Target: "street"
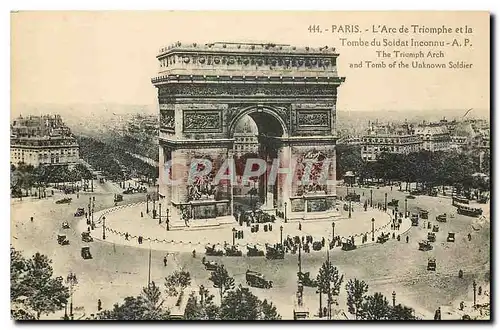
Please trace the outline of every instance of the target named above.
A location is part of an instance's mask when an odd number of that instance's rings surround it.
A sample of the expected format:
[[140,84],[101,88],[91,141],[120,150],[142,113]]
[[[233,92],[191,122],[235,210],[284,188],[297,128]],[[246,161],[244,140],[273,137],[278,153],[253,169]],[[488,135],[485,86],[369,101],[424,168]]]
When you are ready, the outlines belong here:
[[[394,290],[397,295],[397,301],[415,309],[417,315],[431,319],[436,308],[442,305],[456,304],[470,296],[470,286],[473,280],[484,281],[490,270],[490,235],[489,218],[482,223],[473,218],[455,214],[445,223],[440,223],[433,250],[426,252],[418,251],[418,241],[426,238],[428,230],[423,226],[428,222],[421,220],[420,227],[411,227],[409,242],[390,240],[384,244],[371,244],[346,252],[337,248],[330,252],[330,259],[345,277],[345,282],[354,277],[365,281],[369,286],[369,293],[381,292],[389,298]],[[33,199],[11,200],[12,245],[26,256],[41,252],[53,260],[54,275],[65,277],[71,270],[78,276],[78,284],[74,296],[75,316],[94,313],[97,309],[97,299],[101,299],[103,308],[107,310],[127,296],[139,294],[142,287],[147,285],[149,250],[96,240],[88,244],[94,259],[85,260],[80,257],[80,248],[85,245],[76,226],[81,219],[72,216],[77,207],[87,208],[90,196],[95,196],[95,211],[113,206],[113,193],[92,194],[81,192],[78,200],[74,194],[72,204],[54,204],[62,196],[56,193],[55,197],[44,200]],[[276,305],[284,320],[292,318],[290,300],[296,291],[297,256],[287,254],[284,260],[268,260],[264,258],[232,257],[207,257],[222,262],[238,284],[245,286],[244,274],[247,269],[257,269],[274,282],[273,288],[269,290],[252,288],[253,292],[261,298],[268,298]],[[213,286],[208,280],[209,274],[201,264],[202,252],[193,258],[190,252],[174,252],[176,262],[169,262],[166,268],[162,265],[165,251],[152,250],[151,279],[157,283],[163,283],[166,276],[180,266],[189,271],[196,285]],[[419,196],[412,200],[408,199],[408,211],[413,212],[421,208],[428,210],[431,223],[436,224],[435,217],[440,213],[454,214],[451,199],[423,196]],[[322,262],[326,261],[326,252],[316,252],[302,255],[303,271],[311,271],[311,277],[315,277]],[[387,188],[373,190],[373,202],[383,202],[384,193],[388,191],[388,200],[399,199],[399,210],[403,210],[405,193]],[[317,296],[312,288],[304,288],[305,302],[313,313],[317,308]],[[144,194],[124,195],[124,204],[144,201]],[[426,271],[427,259],[433,255],[438,263],[436,272]],[[65,232],[70,242],[69,246],[57,245],[56,234]],[[339,297],[340,308],[346,309],[346,296],[344,288]],[[456,232],[456,241],[452,243],[445,242],[449,231]],[[364,195],[361,202],[370,195],[368,189],[355,188],[356,192]],[[67,220],[71,228],[63,231],[60,224]],[[338,187],[338,196],[345,196],[345,188]],[[47,317],[51,319],[62,316],[63,311]],[[460,280],[457,275],[461,268],[465,276]],[[467,233],[472,233],[472,241],[467,240]],[[489,215],[488,203],[485,212]],[[473,221],[478,231],[472,228]],[[31,215],[35,221],[30,222]]]

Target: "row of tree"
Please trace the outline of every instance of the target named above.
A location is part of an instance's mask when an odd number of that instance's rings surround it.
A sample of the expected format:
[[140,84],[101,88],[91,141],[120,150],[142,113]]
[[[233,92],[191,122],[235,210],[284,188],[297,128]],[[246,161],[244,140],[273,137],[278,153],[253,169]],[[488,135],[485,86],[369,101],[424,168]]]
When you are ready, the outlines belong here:
[[27,190],[33,187],[45,187],[52,183],[73,182],[79,181],[83,179],[87,180],[92,178],[92,174],[83,164],[76,164],[75,166],[71,167],[64,165],[53,166],[41,165],[36,167],[22,163],[17,164],[17,166],[11,163],[11,190],[14,195],[19,193],[23,190]]
[[117,181],[121,181],[131,177],[142,176],[152,179],[158,178],[158,167],[153,166],[129,154],[124,150],[114,145],[105,143],[90,137],[77,136],[77,140],[80,147],[80,156],[84,159],[97,170],[102,171],[107,178]]
[[380,180],[385,183],[400,182],[416,182],[419,187],[430,192],[433,188],[443,186],[454,186],[461,190],[468,190],[475,188],[482,190],[489,190],[489,184],[483,180],[475,180],[472,175],[480,170],[479,157],[473,154],[462,154],[442,151],[432,152],[423,150],[418,152],[406,154],[384,153],[380,154],[376,161],[362,161],[360,146],[337,145],[337,178],[341,180],[347,171],[353,171],[358,177],[361,184],[368,179]]

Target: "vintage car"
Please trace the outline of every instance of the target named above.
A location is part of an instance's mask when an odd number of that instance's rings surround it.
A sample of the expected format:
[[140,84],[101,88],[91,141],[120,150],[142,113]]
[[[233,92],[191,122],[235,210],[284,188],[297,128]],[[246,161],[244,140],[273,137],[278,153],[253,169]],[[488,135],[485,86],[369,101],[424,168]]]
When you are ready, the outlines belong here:
[[353,192],[351,192],[347,194],[345,198],[346,201],[356,202],[360,202],[361,195],[360,197],[360,195]]
[[412,226],[418,226],[419,224],[419,218],[418,214],[412,214],[411,216],[411,220]]
[[246,272],[246,281],[247,285],[254,287],[261,288],[265,288],[267,289],[272,288],[273,283],[265,278],[262,274],[254,271],[248,270]]
[[58,200],[54,203],[59,204],[70,204],[72,200],[72,198],[64,198],[59,200]]
[[421,210],[420,213],[420,217],[425,220],[427,220],[429,215],[429,212],[426,210]]
[[316,241],[312,243],[312,249],[315,251],[319,251],[321,250],[323,246],[322,242],[318,241]]
[[123,194],[132,194],[136,192],[134,188],[128,187],[130,188],[128,188],[121,193]]
[[202,262],[205,267],[205,269],[209,271],[213,271],[216,270],[219,265],[214,261],[206,260],[203,256]]
[[76,212],[74,214],[75,217],[79,217],[84,215],[85,213],[85,212],[84,208],[77,208]]
[[276,244],[273,246],[266,245],[266,259],[272,259],[270,260],[277,259],[284,259],[284,256],[285,254],[283,246],[280,244]]
[[488,202],[489,198],[486,196],[480,196],[477,201],[478,203],[482,204],[486,204]]
[[430,242],[435,242],[436,240],[436,236],[435,232],[428,232],[427,239]]
[[400,201],[396,199],[392,199],[391,201],[387,203],[388,207],[398,207],[399,202]]
[[455,234],[454,232],[450,232],[448,233],[447,242],[455,242]]
[[213,246],[206,246],[205,249],[206,250],[205,254],[208,256],[223,256],[224,252],[221,250],[217,249],[215,245],[211,245]]
[[469,199],[467,197],[463,196],[454,196],[452,199],[452,204],[453,206],[457,206],[467,204],[469,204]]
[[58,244],[63,245],[69,245],[69,241],[66,236],[67,235],[61,234],[60,233],[57,237],[57,240]]
[[307,287],[316,287],[317,285],[317,283],[315,279],[311,279],[310,276],[310,272],[298,272],[297,274],[299,283]]
[[242,256],[242,251],[241,251],[234,246],[226,246],[225,249],[225,255],[228,256]]
[[63,221],[61,225],[62,229],[69,229],[70,227],[68,222],[67,221]]
[[417,244],[419,244],[419,250],[422,251],[427,251],[432,250],[433,247],[432,246],[429,241],[427,241],[423,240],[425,241],[421,241]]
[[81,248],[81,255],[83,259],[92,259],[92,256],[90,252],[90,248],[89,246],[85,246]]
[[434,225],[432,229],[433,232],[439,232],[439,226],[438,225]]
[[87,232],[83,232],[81,233],[82,241],[85,242],[93,242],[93,239],[89,232],[85,231]]
[[416,197],[412,195],[408,195],[407,194],[406,199],[415,199]]
[[447,217],[446,213],[442,213],[444,214],[441,214],[437,216],[436,215],[436,220],[439,222],[445,222],[447,221]]
[[123,196],[119,194],[116,194],[114,198],[114,201],[115,203],[123,201]]
[[436,259],[434,258],[430,258],[428,259],[427,270],[430,271],[436,271]]
[[380,233],[382,234],[377,237],[377,243],[381,243],[382,244],[389,240],[390,236],[390,234],[388,233]]
[[260,257],[265,255],[264,251],[263,250],[259,250],[256,246],[252,247],[247,247],[247,256],[252,257]]
[[356,249],[356,245],[354,243],[351,239],[343,239],[342,244],[342,250],[344,251],[348,251]]

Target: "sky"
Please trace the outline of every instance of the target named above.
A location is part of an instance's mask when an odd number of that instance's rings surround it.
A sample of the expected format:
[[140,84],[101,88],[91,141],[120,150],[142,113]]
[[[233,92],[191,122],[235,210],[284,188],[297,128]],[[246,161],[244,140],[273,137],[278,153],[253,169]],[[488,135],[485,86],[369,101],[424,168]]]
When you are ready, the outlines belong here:
[[[388,110],[478,109],[489,111],[490,80],[489,37],[489,17],[487,13],[449,13],[321,12],[145,12],[19,12],[11,14],[11,100],[14,108],[19,104],[97,104],[106,103],[155,105],[156,91],[150,80],[156,73],[158,66],[155,57],[159,48],[177,41],[202,43],[218,41],[259,41],[315,47],[327,45],[335,47],[340,55],[338,62],[338,74],[347,78],[339,91],[337,109],[353,111]],[[465,70],[397,69],[351,69],[349,63],[376,59],[375,48],[341,46],[340,37],[346,37],[356,40],[359,36],[328,33],[317,34],[307,31],[311,23],[326,27],[333,25],[358,24],[367,29],[374,25],[385,24],[398,27],[402,24],[419,24],[429,26],[445,25],[454,27],[466,25],[473,28],[473,33],[467,36],[474,42],[471,48],[442,48],[446,56],[443,62],[463,60],[473,63],[473,68]],[[431,40],[449,39],[453,36],[437,37],[433,35],[415,36],[416,39]],[[364,32],[361,37],[370,41],[375,36]],[[388,37],[395,40],[401,36]]]

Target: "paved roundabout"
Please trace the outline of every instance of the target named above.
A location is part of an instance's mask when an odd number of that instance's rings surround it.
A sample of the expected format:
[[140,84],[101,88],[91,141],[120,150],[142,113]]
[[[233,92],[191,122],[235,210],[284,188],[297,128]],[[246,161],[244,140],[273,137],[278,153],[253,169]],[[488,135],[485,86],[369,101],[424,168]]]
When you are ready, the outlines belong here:
[[[165,219],[160,224],[158,219],[152,219],[151,212],[146,214],[146,203],[139,202],[121,205],[96,212],[94,216],[96,227],[91,233],[95,240],[104,240],[110,243],[171,252],[190,252],[194,250],[198,253],[204,252],[206,245],[221,247],[227,244],[232,245],[233,241],[233,230],[243,231],[243,238],[235,239],[235,245],[246,254],[246,246],[256,246],[262,250],[266,244],[280,243],[281,238],[300,236],[312,236],[314,241],[331,240],[332,235],[338,236],[342,239],[349,237],[354,237],[356,246],[362,245],[362,236],[365,235],[369,238],[367,243],[371,243],[372,223],[371,219],[375,219],[373,226],[375,238],[383,232],[391,232],[392,217],[390,212],[384,212],[378,209],[368,207],[365,212],[362,205],[354,202],[351,218],[346,214],[340,214],[331,220],[311,220],[299,222],[284,222],[280,219],[273,223],[259,224],[259,232],[254,232],[245,224],[241,227],[236,221],[232,224],[212,225],[199,221],[198,225],[174,230],[167,231]],[[78,229],[83,232],[88,230],[87,219],[81,218]],[[409,221],[405,218],[397,234],[403,233],[409,229]],[[142,237],[142,244],[139,243],[139,237]],[[269,230],[264,230],[265,225]]]

